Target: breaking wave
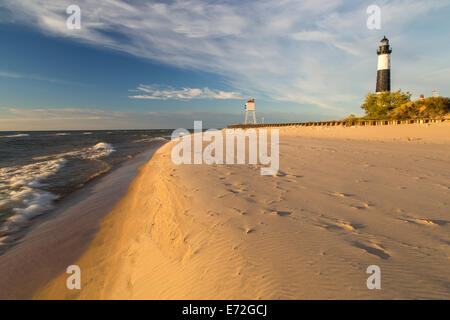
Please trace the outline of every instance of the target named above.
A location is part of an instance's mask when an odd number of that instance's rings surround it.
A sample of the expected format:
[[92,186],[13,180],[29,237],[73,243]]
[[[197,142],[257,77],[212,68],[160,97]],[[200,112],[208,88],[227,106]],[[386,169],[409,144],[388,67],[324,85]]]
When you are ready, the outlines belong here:
[[101,142],[91,147],[85,148],[78,150],[62,153],[52,155],[48,155],[39,157],[34,157],[33,160],[41,160],[53,158],[58,157],[56,158],[63,157],[77,157],[83,159],[93,160],[108,156],[116,150],[108,143]]
[[73,159],[96,160],[109,155],[116,150],[108,143],[100,142],[91,147],[64,153],[32,158],[37,162],[21,166],[17,166],[0,168],[0,212],[4,211],[13,213],[2,224],[0,231],[0,245],[6,243],[12,234],[28,223],[29,220],[54,208],[54,202],[59,196],[45,190],[46,185],[45,180],[56,173],[66,165],[67,161]]
[[142,143],[146,142],[161,141],[169,141],[165,138],[161,137],[156,137],[152,138],[145,138],[132,141],[131,143]]
[[[16,231],[30,219],[43,213],[53,207],[53,201],[59,197],[40,188],[46,185],[41,182],[61,169],[66,163],[66,159],[58,159],[47,161],[39,162],[19,167],[8,167],[0,169],[0,210],[9,210],[13,213],[2,226],[0,230],[0,237],[5,236]],[[2,238],[2,243],[6,240]]]
[[11,138],[22,137],[26,137],[30,135],[28,134],[16,134],[14,135],[0,136],[2,138]]

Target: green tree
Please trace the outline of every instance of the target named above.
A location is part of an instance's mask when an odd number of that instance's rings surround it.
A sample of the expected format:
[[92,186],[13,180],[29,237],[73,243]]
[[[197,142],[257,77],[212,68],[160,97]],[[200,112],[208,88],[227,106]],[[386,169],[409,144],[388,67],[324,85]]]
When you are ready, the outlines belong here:
[[365,119],[382,119],[387,118],[390,111],[405,104],[411,100],[411,93],[407,92],[402,92],[400,88],[397,92],[392,92],[386,91],[374,94],[369,92],[366,96],[364,104],[360,107],[365,111],[366,114]]
[[446,97],[427,97],[429,98],[421,99],[409,102],[401,106],[396,108],[389,113],[390,118],[397,119],[405,119],[426,118],[430,118],[434,119],[447,117],[450,113],[450,98]]

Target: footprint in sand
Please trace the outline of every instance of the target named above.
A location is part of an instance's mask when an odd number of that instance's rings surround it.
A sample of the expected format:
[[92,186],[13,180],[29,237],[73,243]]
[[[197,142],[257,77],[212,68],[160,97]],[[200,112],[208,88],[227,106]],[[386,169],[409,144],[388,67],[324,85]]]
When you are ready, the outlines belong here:
[[342,223],[333,224],[329,224],[324,227],[327,229],[345,229],[350,231],[354,231],[358,228],[357,227],[351,224],[342,222]]
[[352,205],[350,206],[353,208],[359,210],[363,210],[367,208],[366,206]]
[[244,189],[235,190],[230,188],[226,190],[231,193],[236,194],[247,191],[248,190],[244,188]]
[[252,228],[245,228],[245,233],[248,234],[255,232],[256,230]]
[[297,175],[286,173],[282,171],[278,171],[277,173],[273,175],[273,177],[277,177],[281,178],[284,177],[295,178],[293,179],[289,179],[289,181],[296,181],[295,179],[301,178],[304,176],[300,175]]
[[364,227],[364,225],[355,223],[347,222],[335,219],[332,219],[336,221],[332,222],[328,222],[320,221],[322,223],[318,226],[320,227],[330,231],[335,230],[346,230],[350,231],[355,232],[359,229],[365,228]]
[[386,260],[390,258],[390,256],[384,248],[383,246],[373,243],[369,244],[371,245],[366,245],[360,242],[356,241],[352,243],[354,246],[363,250],[370,254],[372,254],[377,256],[382,259]]
[[220,214],[218,212],[211,210],[209,212],[208,210],[208,215],[211,216],[219,216]]
[[340,223],[337,225],[343,228],[351,231],[355,231],[357,229],[362,228],[362,226],[354,224],[344,222]]
[[353,196],[353,194],[343,193],[337,192],[332,193],[331,195],[344,198],[351,197]]
[[235,190],[230,188],[225,191],[229,191],[227,193],[223,194],[217,196],[217,198],[223,198],[228,195],[235,195],[240,193],[244,191],[247,191],[245,190]]
[[281,217],[283,217],[291,215],[292,213],[288,211],[271,211],[272,216],[273,215],[277,215]]
[[367,203],[363,202],[362,205],[349,205],[353,208],[359,210],[363,210],[373,207],[375,207],[375,205],[370,203]]
[[419,224],[419,225],[438,226],[443,226],[449,223],[450,221],[444,220],[428,219],[416,218],[412,218],[409,217],[405,218],[400,220],[402,220],[411,223]]
[[246,212],[241,210],[241,209],[236,208],[232,208],[232,210],[238,214],[242,215],[246,215],[247,214]]
[[286,173],[282,172],[283,171],[278,171],[277,173],[272,176],[277,177],[282,177],[286,176]]
[[341,230],[345,229],[341,226],[332,224],[326,224],[320,227],[326,228],[325,229],[330,231],[335,230]]
[[285,198],[281,197],[279,197],[279,198],[275,200],[276,199],[272,199],[264,201],[264,202],[266,205],[270,205],[281,202],[285,200]]

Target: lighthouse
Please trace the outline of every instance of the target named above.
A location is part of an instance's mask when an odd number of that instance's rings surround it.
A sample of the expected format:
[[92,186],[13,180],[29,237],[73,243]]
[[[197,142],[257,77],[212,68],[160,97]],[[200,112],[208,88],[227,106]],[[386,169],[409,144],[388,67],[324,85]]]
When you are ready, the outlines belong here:
[[390,55],[392,51],[389,44],[389,40],[385,37],[380,41],[380,46],[378,52],[377,50],[378,58],[377,78],[376,89],[377,93],[385,91],[390,91]]

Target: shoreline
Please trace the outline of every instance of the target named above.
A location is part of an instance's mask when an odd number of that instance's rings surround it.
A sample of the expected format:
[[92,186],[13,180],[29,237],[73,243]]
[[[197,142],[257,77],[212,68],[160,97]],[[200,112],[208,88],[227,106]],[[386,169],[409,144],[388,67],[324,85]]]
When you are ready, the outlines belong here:
[[[346,129],[345,134],[331,131],[280,130],[280,172],[273,176],[260,176],[258,167],[253,165],[174,165],[170,159],[171,141],[159,149],[148,163],[141,166],[127,193],[102,221],[100,229],[87,249],[75,263],[82,269],[82,291],[65,289],[66,274],[60,274],[34,294],[33,299],[385,299],[448,298],[449,237],[447,158],[450,154],[449,139],[450,125],[422,127],[410,125],[406,131],[400,125],[383,136],[378,131]],[[379,265],[382,271],[382,290],[368,290],[366,268],[373,264]]]
[[160,146],[154,146],[139,153],[132,158],[123,162],[111,170],[91,180],[79,189],[61,199],[55,209],[35,219],[35,223],[26,231],[20,242],[10,248],[0,256],[0,275],[1,299],[26,299],[31,298],[34,292],[48,281],[61,272],[81,255],[98,230],[100,222],[112,209],[115,205],[126,192],[129,184],[137,174],[137,168],[150,159],[153,154]]

